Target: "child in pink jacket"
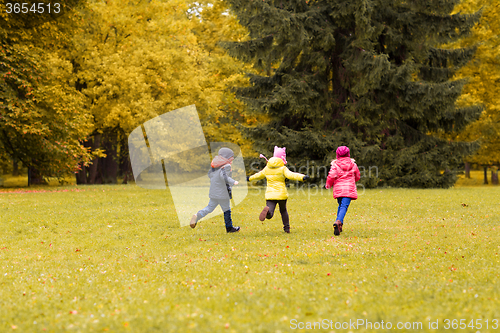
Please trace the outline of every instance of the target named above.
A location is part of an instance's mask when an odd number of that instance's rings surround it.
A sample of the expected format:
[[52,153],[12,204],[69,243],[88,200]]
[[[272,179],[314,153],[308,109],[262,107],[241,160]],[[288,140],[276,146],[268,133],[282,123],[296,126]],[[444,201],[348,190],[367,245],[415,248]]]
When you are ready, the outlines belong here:
[[338,204],[337,219],[333,225],[334,231],[334,235],[337,236],[342,232],[343,221],[349,206],[351,200],[356,200],[358,196],[357,193],[356,182],[360,180],[360,172],[354,160],[350,158],[350,152],[348,147],[344,146],[339,146],[336,151],[336,155],[337,159],[331,162],[331,168],[328,175],[326,185],[325,187],[328,189],[333,186],[333,197],[337,200]]

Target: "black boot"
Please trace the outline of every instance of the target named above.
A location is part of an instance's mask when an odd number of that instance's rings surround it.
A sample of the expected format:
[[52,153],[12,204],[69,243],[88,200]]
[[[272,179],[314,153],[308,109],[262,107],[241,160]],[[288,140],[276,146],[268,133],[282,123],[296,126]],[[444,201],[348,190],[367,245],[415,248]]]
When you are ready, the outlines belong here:
[[224,219],[227,233],[231,233],[238,232],[240,229],[240,227],[233,227],[232,223],[231,214],[231,210],[229,210],[224,212]]
[[283,213],[282,211],[282,215],[283,229],[285,233],[290,233],[290,229],[289,216],[287,211],[284,211]]
[[231,228],[226,228],[227,233],[233,233],[238,232],[240,231],[240,227],[229,227]]

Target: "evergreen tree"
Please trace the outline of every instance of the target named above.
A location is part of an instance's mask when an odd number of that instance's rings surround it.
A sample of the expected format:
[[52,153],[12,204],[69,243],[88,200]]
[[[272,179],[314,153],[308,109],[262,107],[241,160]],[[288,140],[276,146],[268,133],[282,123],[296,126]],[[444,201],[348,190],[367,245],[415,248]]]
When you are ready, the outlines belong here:
[[238,94],[256,113],[264,113],[270,117],[270,122],[248,130],[249,134],[256,142],[256,150],[269,153],[274,145],[286,146],[289,159],[303,165],[309,160],[318,160],[327,167],[337,145],[348,145],[361,167],[376,166],[379,174],[363,174],[362,180],[366,186],[384,185],[410,187],[450,187],[456,180],[455,170],[462,162],[464,156],[472,153],[478,146],[473,143],[450,142],[439,138],[440,134],[460,130],[480,116],[481,108],[476,106],[457,108],[454,101],[460,96],[465,80],[451,80],[456,70],[468,62],[474,54],[474,48],[445,50],[438,46],[465,36],[479,19],[480,13],[470,15],[450,14],[459,0],[376,0],[289,0],[229,0],[230,6],[243,26],[249,30],[248,39],[241,42],[226,42],[226,46],[233,56],[253,64],[260,71],[260,75],[250,75],[251,86],[237,89]]

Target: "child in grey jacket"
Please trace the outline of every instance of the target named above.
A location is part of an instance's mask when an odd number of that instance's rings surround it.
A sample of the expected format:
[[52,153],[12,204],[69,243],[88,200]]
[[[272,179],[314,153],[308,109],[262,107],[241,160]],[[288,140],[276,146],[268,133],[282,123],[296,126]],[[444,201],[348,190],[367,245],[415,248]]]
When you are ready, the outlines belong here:
[[234,154],[232,150],[228,148],[221,148],[217,156],[213,160],[211,164],[211,168],[208,173],[208,177],[210,178],[209,202],[207,206],[192,216],[190,223],[191,228],[195,228],[199,220],[210,213],[219,205],[224,213],[224,219],[227,233],[239,232],[240,227],[234,227],[232,223],[230,206],[231,192],[231,187],[238,184],[238,182],[231,178],[231,164],[234,158]]

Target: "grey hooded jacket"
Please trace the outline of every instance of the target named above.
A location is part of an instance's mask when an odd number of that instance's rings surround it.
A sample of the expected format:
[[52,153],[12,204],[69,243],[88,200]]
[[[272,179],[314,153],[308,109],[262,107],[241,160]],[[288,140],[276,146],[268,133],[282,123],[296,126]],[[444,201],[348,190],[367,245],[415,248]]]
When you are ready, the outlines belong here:
[[216,169],[212,168],[208,173],[211,183],[209,193],[209,198],[214,199],[225,199],[229,200],[230,198],[231,187],[235,184],[235,180],[231,178],[231,166],[228,164]]

